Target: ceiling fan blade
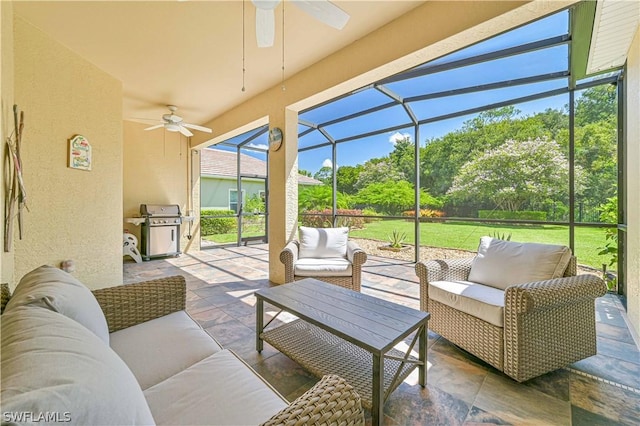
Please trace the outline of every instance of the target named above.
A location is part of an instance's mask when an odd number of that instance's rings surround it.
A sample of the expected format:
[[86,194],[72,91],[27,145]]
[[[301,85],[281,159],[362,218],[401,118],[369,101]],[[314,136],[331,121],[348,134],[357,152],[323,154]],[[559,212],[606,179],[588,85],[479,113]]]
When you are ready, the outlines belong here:
[[263,9],[256,6],[256,32],[257,44],[259,48],[270,47],[274,45],[275,31],[275,14],[273,9]]
[[308,14],[320,21],[334,28],[341,30],[347,23],[350,17],[348,14],[328,0],[293,0],[293,4]]
[[181,125],[180,127],[179,125],[179,132],[184,135],[184,136],[189,137],[193,136],[193,133],[188,130],[188,129]]
[[212,129],[205,127],[193,124],[187,123],[182,123],[182,126],[188,128],[193,129],[204,132],[211,133],[212,133]]
[[144,129],[145,131],[148,130],[152,130],[164,127],[164,123],[160,124],[159,124],[152,126],[149,127]]

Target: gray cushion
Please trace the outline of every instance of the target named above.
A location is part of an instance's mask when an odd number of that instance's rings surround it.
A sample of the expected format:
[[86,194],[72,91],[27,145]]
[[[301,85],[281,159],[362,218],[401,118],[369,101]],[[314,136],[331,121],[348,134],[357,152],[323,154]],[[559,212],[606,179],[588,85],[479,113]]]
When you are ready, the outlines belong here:
[[334,228],[322,228],[300,227],[299,232],[300,245],[299,252],[299,258],[325,258],[346,257],[347,251],[348,231],[350,230],[346,227]]
[[221,346],[184,311],[180,311],[118,331],[111,334],[110,340],[112,349],[124,360],[135,376],[143,390],[148,388],[170,377],[184,369],[221,350]]
[[108,345],[109,341],[108,326],[103,312],[91,291],[83,284],[70,274],[52,266],[45,265],[35,269],[24,276],[17,286],[6,308],[7,312],[19,306],[34,305],[52,310],[76,321],[97,335]]
[[467,281],[435,281],[429,283],[429,298],[451,307],[457,310],[476,317],[499,327],[504,327],[504,291],[502,290],[480,284]]
[[67,415],[71,424],[88,425],[117,425],[153,424],[154,420],[139,385],[131,372],[120,358],[97,336],[78,323],[58,313],[35,306],[17,307],[2,315],[1,397],[3,414],[29,412],[36,416],[57,412],[63,420]]
[[352,264],[347,259],[341,258],[303,258],[298,260],[295,264],[294,274],[298,276],[307,276],[311,277],[316,276],[352,276]]
[[156,421],[160,425],[256,425],[264,422],[288,405],[284,399],[246,364],[228,350],[222,350],[168,379],[144,391],[144,393]]
[[523,283],[539,281],[562,277],[571,257],[571,251],[567,246],[533,243],[523,243],[500,240],[485,236],[481,238],[477,256],[474,258],[468,278],[469,281],[483,284],[504,290],[509,286]]

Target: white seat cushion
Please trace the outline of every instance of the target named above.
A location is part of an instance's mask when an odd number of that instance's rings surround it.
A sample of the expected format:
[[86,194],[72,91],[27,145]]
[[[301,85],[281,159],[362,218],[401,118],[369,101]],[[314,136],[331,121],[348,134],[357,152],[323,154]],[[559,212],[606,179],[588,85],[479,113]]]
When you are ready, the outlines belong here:
[[300,227],[299,232],[300,245],[299,246],[299,258],[325,258],[346,257],[347,251],[348,231],[350,230],[346,227],[334,228],[322,228]]
[[52,266],[43,265],[26,274],[20,281],[6,307],[6,312],[20,306],[34,305],[60,313],[74,320],[93,332],[108,345],[109,341],[108,326],[103,312],[93,294],[87,287],[70,274]]
[[[36,306],[16,307],[2,315],[1,399],[3,416],[2,423],[31,424],[58,424],[57,421],[33,420],[52,412],[61,423],[82,425],[151,425],[154,421],[141,389],[132,373],[114,351],[92,332],[75,321],[61,314]],[[26,413],[35,416],[31,419],[8,419],[9,415],[20,415]]]
[[287,402],[245,363],[228,350],[222,350],[170,378],[148,389],[144,393],[157,424],[165,425],[259,425],[287,406]]
[[327,276],[352,276],[352,264],[346,258],[322,258],[318,259],[306,258],[296,260],[294,267],[294,274],[297,276],[314,276],[318,277]]
[[180,311],[118,331],[111,334],[111,347],[123,360],[129,367],[144,390],[168,378],[213,354],[222,350],[221,346],[184,311]]
[[571,257],[571,251],[567,246],[533,243],[521,243],[491,238],[486,236],[481,238],[477,256],[473,260],[468,280],[498,288],[503,290],[512,285],[545,280],[562,277]]
[[502,290],[480,284],[467,281],[436,281],[429,283],[429,298],[444,304],[462,312],[483,320],[499,327],[504,327],[504,291]]

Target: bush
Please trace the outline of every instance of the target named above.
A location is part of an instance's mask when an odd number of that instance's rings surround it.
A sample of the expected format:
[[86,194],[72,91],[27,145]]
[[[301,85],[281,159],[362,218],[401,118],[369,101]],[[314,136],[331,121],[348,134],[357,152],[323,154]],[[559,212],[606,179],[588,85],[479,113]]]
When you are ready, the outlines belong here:
[[[420,212],[419,217],[422,218],[434,218],[445,217],[445,212],[440,210],[436,210],[425,208],[427,209],[421,209]],[[408,210],[410,211],[405,211],[401,214],[404,216],[410,217],[414,217],[415,215],[415,211],[413,210]]]
[[204,236],[231,233],[237,226],[237,219],[234,217],[205,217],[208,216],[228,216],[235,215],[235,212],[231,210],[201,210],[201,235]]
[[[301,215],[300,219],[301,225],[306,226],[320,228],[328,228],[333,226],[332,219],[332,209],[325,209],[323,210],[310,210]],[[358,210],[338,209],[336,213],[339,215],[347,215],[339,218],[338,216],[336,226],[340,227],[344,226],[353,229],[360,229],[364,228],[365,218],[350,216],[353,215],[362,215],[364,211]]]
[[541,211],[514,211],[492,210],[478,210],[478,218],[483,219],[492,219],[515,220],[524,220],[547,221],[547,212]]
[[382,219],[376,217],[376,216],[380,216],[382,215],[375,210],[376,209],[370,208],[365,208],[360,211],[362,211],[362,215],[369,216],[371,216],[363,218],[365,223],[371,223],[376,222],[382,220]]

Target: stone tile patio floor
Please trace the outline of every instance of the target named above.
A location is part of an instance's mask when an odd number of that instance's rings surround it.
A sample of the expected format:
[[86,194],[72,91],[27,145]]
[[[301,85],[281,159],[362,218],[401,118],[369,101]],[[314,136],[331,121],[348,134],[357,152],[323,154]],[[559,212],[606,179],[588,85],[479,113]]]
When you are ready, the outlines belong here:
[[[424,389],[418,385],[415,375],[411,376],[392,393],[385,405],[385,425],[527,424],[584,425],[640,424],[640,354],[628,329],[623,306],[619,297],[609,294],[597,300],[598,354],[568,367],[520,384],[434,333],[429,332],[428,353],[428,384]],[[179,257],[153,260],[137,264],[125,259],[124,282],[128,283],[179,274],[187,279],[187,311],[224,346],[235,351],[289,400],[293,400],[318,381],[294,362],[267,344],[261,355],[255,351],[255,290],[272,285],[268,279],[268,245],[261,244],[244,247],[218,248],[187,253]],[[370,257],[363,270],[363,293],[419,308],[419,287],[413,264],[379,257]]]

